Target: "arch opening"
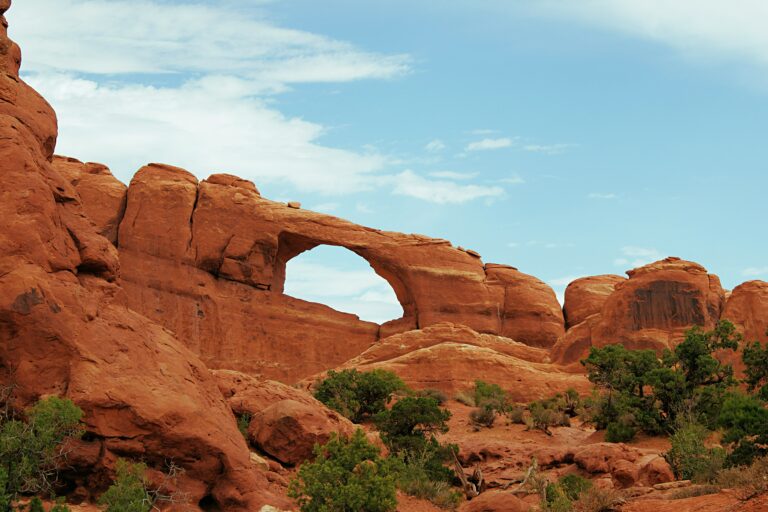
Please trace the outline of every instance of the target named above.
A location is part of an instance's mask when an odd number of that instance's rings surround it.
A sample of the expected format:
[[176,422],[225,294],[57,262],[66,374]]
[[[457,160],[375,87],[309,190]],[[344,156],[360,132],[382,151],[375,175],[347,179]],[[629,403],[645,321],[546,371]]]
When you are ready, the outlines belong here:
[[328,245],[318,245],[305,249],[285,263],[283,292],[293,297],[326,305],[338,311],[357,315],[360,319],[380,324],[404,317],[404,309],[391,284],[374,270],[373,266],[365,258],[351,250],[343,247]]

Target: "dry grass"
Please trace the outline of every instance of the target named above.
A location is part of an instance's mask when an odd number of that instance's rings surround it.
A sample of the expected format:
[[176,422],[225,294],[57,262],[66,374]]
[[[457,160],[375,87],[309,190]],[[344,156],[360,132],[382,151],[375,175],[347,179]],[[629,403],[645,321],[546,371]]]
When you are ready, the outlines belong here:
[[742,500],[748,500],[762,493],[768,492],[768,456],[755,459],[751,466],[730,468],[723,470],[718,474],[715,484],[721,488],[733,489]]
[[617,510],[625,501],[621,494],[615,490],[603,489],[592,487],[584,492],[575,504],[574,510],[578,512],[612,512]]

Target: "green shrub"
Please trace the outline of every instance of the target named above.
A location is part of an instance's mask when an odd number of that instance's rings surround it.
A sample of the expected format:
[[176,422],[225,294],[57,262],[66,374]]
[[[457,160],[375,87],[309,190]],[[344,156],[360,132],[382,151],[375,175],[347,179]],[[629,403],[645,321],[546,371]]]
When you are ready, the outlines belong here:
[[743,350],[742,357],[745,367],[745,381],[750,392],[757,392],[758,396],[764,400],[768,400],[768,344],[764,347],[756,341],[745,346]]
[[398,455],[408,464],[415,460],[426,460],[425,469],[432,480],[450,481],[453,475],[451,470],[442,465],[451,458],[450,447],[441,445],[435,438],[435,434],[448,432],[447,422],[451,415],[449,411],[439,408],[436,399],[424,397],[406,397],[397,401],[390,410],[381,411],[374,419],[375,423],[381,434],[382,440],[392,454]]
[[487,383],[481,380],[476,380],[474,391],[474,402],[477,407],[486,407],[499,412],[504,412],[508,406],[508,398],[507,394],[499,385],[495,384]]
[[248,412],[244,412],[236,416],[237,424],[238,429],[246,441],[249,441],[248,429],[252,418],[252,414]]
[[511,406],[505,414],[510,422],[516,424],[525,424],[525,408],[519,405],[515,405]]
[[631,441],[635,436],[637,432],[636,428],[630,424],[618,421],[609,423],[606,429],[605,438],[606,442],[618,443]]
[[548,512],[569,512],[573,510],[573,503],[571,499],[569,499],[564,490],[558,483],[549,483],[546,487],[545,495],[546,497],[540,504],[541,509]]
[[131,463],[123,459],[118,459],[116,467],[116,477],[114,482],[98,500],[99,504],[106,507],[105,512],[149,512],[153,506],[153,501],[147,489],[147,484],[144,474],[147,468],[143,463]]
[[549,428],[555,426],[570,426],[570,420],[567,414],[556,408],[556,402],[549,400],[542,400],[530,403],[528,409],[530,414],[526,421],[529,428],[541,430],[548,435],[553,435]]
[[578,500],[582,493],[586,491],[592,487],[592,481],[575,474],[568,474],[561,477],[558,481],[558,483],[567,497],[573,501]]
[[36,496],[30,500],[28,508],[29,512],[45,512],[42,500]]
[[731,450],[727,460],[730,465],[748,465],[757,457],[762,457],[768,455],[768,410],[760,399],[739,393],[732,393],[725,400],[719,418],[719,425],[725,429],[724,442],[730,444]]
[[729,468],[721,471],[718,475],[715,483],[721,488],[734,489],[738,492],[740,498],[745,500],[768,491],[768,457],[756,457],[750,465]]
[[455,400],[460,403],[467,406],[474,407],[476,406],[474,395],[464,391],[458,392],[455,396]]
[[470,412],[469,419],[473,426],[491,428],[495,422],[496,416],[496,412],[491,406],[486,405],[474,409]]
[[379,449],[368,442],[363,431],[359,429],[348,439],[333,434],[328,443],[323,446],[315,445],[315,461],[301,464],[297,476],[289,484],[289,496],[296,500],[302,512],[358,511],[389,512],[396,510],[396,481],[400,470],[397,459],[382,459],[379,455]]
[[691,480],[698,482],[708,482],[714,480],[718,472],[723,466],[725,455],[723,449],[710,449],[705,446],[705,441],[710,432],[702,425],[696,423],[684,422],[679,426],[671,437],[671,449],[664,455],[673,470],[677,478]]
[[429,389],[429,388],[417,392],[417,396],[432,398],[436,400],[440,406],[444,405],[448,399],[447,395],[443,392],[437,389]]
[[315,393],[315,397],[329,407],[337,411],[357,423],[384,410],[396,391],[405,389],[405,383],[393,372],[378,369],[367,372],[359,372],[353,368],[339,372],[329,371],[327,377],[319,384]]
[[463,495],[459,492],[446,480],[434,480],[430,470],[432,462],[431,457],[427,451],[415,457],[412,457],[410,461],[402,464],[398,480],[398,486],[402,492],[420,499],[426,499],[441,508],[452,510],[456,509],[463,500]]
[[20,492],[31,493],[49,493],[56,478],[56,466],[63,458],[60,446],[64,439],[81,436],[83,431],[80,422],[83,412],[70,400],[52,396],[39,401],[27,411],[26,421],[13,418],[9,415],[4,416],[0,428],[0,465],[4,470],[0,478],[2,501],[10,506],[17,498]]

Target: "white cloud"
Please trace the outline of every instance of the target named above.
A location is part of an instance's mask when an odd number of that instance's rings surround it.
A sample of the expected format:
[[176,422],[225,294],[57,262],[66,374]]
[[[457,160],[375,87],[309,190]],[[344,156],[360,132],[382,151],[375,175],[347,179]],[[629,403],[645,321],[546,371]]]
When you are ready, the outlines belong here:
[[516,174],[515,175],[508,176],[510,177],[500,179],[499,182],[502,183],[515,185],[518,184],[524,184],[525,180],[520,176]]
[[765,66],[768,62],[768,33],[765,29],[765,21],[768,17],[768,3],[763,0],[676,0],[672,2],[665,0],[545,0],[534,4],[534,9],[552,16],[575,18],[585,23],[602,26],[668,45],[691,57],[711,56],[743,59]]
[[637,268],[661,259],[664,257],[658,250],[651,248],[647,248],[632,246],[626,246],[621,248],[621,252],[622,256],[614,260],[614,265],[622,267],[628,267]]
[[410,170],[406,170],[394,177],[394,193],[441,204],[450,203],[461,203],[480,198],[496,198],[503,195],[504,191],[501,187],[493,186],[485,186],[470,184],[458,184],[452,181],[440,180],[430,180],[416,174]]
[[290,83],[309,82],[337,82],[371,78],[391,78],[408,72],[410,59],[407,55],[382,55],[363,51],[346,42],[307,32],[280,27],[269,21],[252,8],[191,3],[175,4],[146,0],[25,0],[15,4],[11,14],[15,37],[24,49],[26,69],[34,71],[60,70],[96,74],[195,72],[209,74],[234,74],[249,78],[251,87],[259,89],[279,89]]
[[441,151],[447,147],[440,139],[435,139],[426,144],[424,149],[429,152],[437,152]]
[[356,314],[362,319],[379,323],[401,317],[403,310],[391,286],[382,278],[374,273],[372,269],[355,265],[353,269],[331,265],[313,260],[312,251],[289,262],[286,269],[285,293],[293,297],[324,304],[337,310]]
[[609,200],[618,198],[618,196],[614,193],[602,193],[592,192],[587,196],[591,199],[596,199]]
[[338,210],[341,204],[334,202],[324,203],[318,204],[310,208],[311,210],[319,212],[328,213],[332,213]]
[[376,212],[366,203],[362,202],[361,202],[357,202],[355,208],[359,213],[368,214],[372,214]]
[[326,131],[325,126],[281,113],[269,96],[301,82],[345,82],[362,79],[386,79],[404,75],[410,71],[410,58],[405,55],[385,55],[363,51],[349,43],[313,33],[280,27],[263,16],[252,2],[210,6],[195,2],[171,4],[160,0],[28,0],[16,3],[10,15],[14,36],[24,49],[24,77],[55,106],[60,124],[58,153],[105,163],[125,182],[146,162],[164,162],[184,167],[200,177],[225,170],[261,184],[277,182],[294,186],[297,190],[336,195],[374,188],[393,163],[374,149],[343,150],[322,145],[318,140]]
[[743,270],[742,275],[746,276],[755,277],[766,275],[768,275],[768,266],[763,267],[750,267]]
[[479,151],[500,149],[510,147],[514,144],[511,138],[486,138],[479,141],[469,143],[466,147],[466,151]]
[[571,148],[577,146],[574,144],[569,144],[562,143],[558,144],[528,144],[523,146],[522,148],[524,151],[548,154],[551,155],[559,154],[563,153],[566,149]]
[[467,180],[475,177],[479,174],[475,172],[469,173],[465,173],[450,171],[436,171],[434,172],[430,172],[429,176],[437,178],[442,178],[456,180]]
[[578,274],[576,275],[569,275],[558,278],[552,279],[547,281],[550,285],[555,286],[565,287],[566,286],[575,280],[586,276],[583,274]]
[[100,85],[95,82],[64,75],[37,74],[29,78],[30,83],[55,106],[60,123],[59,153],[108,164],[125,181],[142,165],[148,162],[163,162],[181,166],[203,178],[212,172],[229,172],[254,181],[258,185],[265,182],[287,182],[301,191],[313,191],[329,194],[343,194],[371,188],[378,172],[385,168],[386,157],[373,153],[361,153],[321,146],[317,141],[324,131],[323,126],[296,118],[289,118],[269,106],[263,99],[249,95],[242,79],[231,77],[210,77],[188,82],[177,88],[164,88],[141,85]]

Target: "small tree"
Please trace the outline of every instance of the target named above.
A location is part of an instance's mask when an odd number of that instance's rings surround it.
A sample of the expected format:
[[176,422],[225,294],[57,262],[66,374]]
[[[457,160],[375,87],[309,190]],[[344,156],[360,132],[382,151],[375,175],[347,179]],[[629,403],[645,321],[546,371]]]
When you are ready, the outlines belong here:
[[56,469],[57,465],[64,455],[61,449],[62,442],[68,438],[81,436],[83,431],[80,421],[84,413],[70,400],[52,396],[39,401],[27,411],[26,422],[12,417],[9,411],[3,419],[0,428],[0,466],[4,471],[0,479],[5,510],[9,510],[21,492],[29,493],[50,492],[57,476]]
[[357,423],[384,410],[396,391],[405,389],[405,383],[393,372],[377,369],[367,372],[359,372],[353,368],[338,372],[331,370],[323,381],[319,383],[315,393],[315,397],[329,407],[335,410]]
[[723,441],[730,444],[733,448],[728,457],[728,462],[732,465],[748,465],[757,457],[762,457],[768,455],[768,410],[763,402],[755,397],[734,392],[725,399],[719,419],[719,425],[725,429]]
[[756,392],[764,400],[768,400],[768,343],[764,348],[757,340],[751,344],[745,345],[742,356],[745,367],[745,381],[750,392]]
[[397,504],[396,497],[397,459],[382,459],[379,455],[379,449],[368,442],[362,430],[358,429],[349,440],[334,434],[325,446],[315,445],[315,461],[301,464],[297,477],[290,482],[288,495],[296,500],[302,512],[355,512],[363,510],[373,512],[390,512],[395,510]]
[[106,492],[100,497],[98,503],[106,507],[105,512],[148,512],[152,509],[153,501],[148,491],[145,477],[146,465],[141,463],[131,463],[123,459],[118,459],[116,469],[116,479]]

